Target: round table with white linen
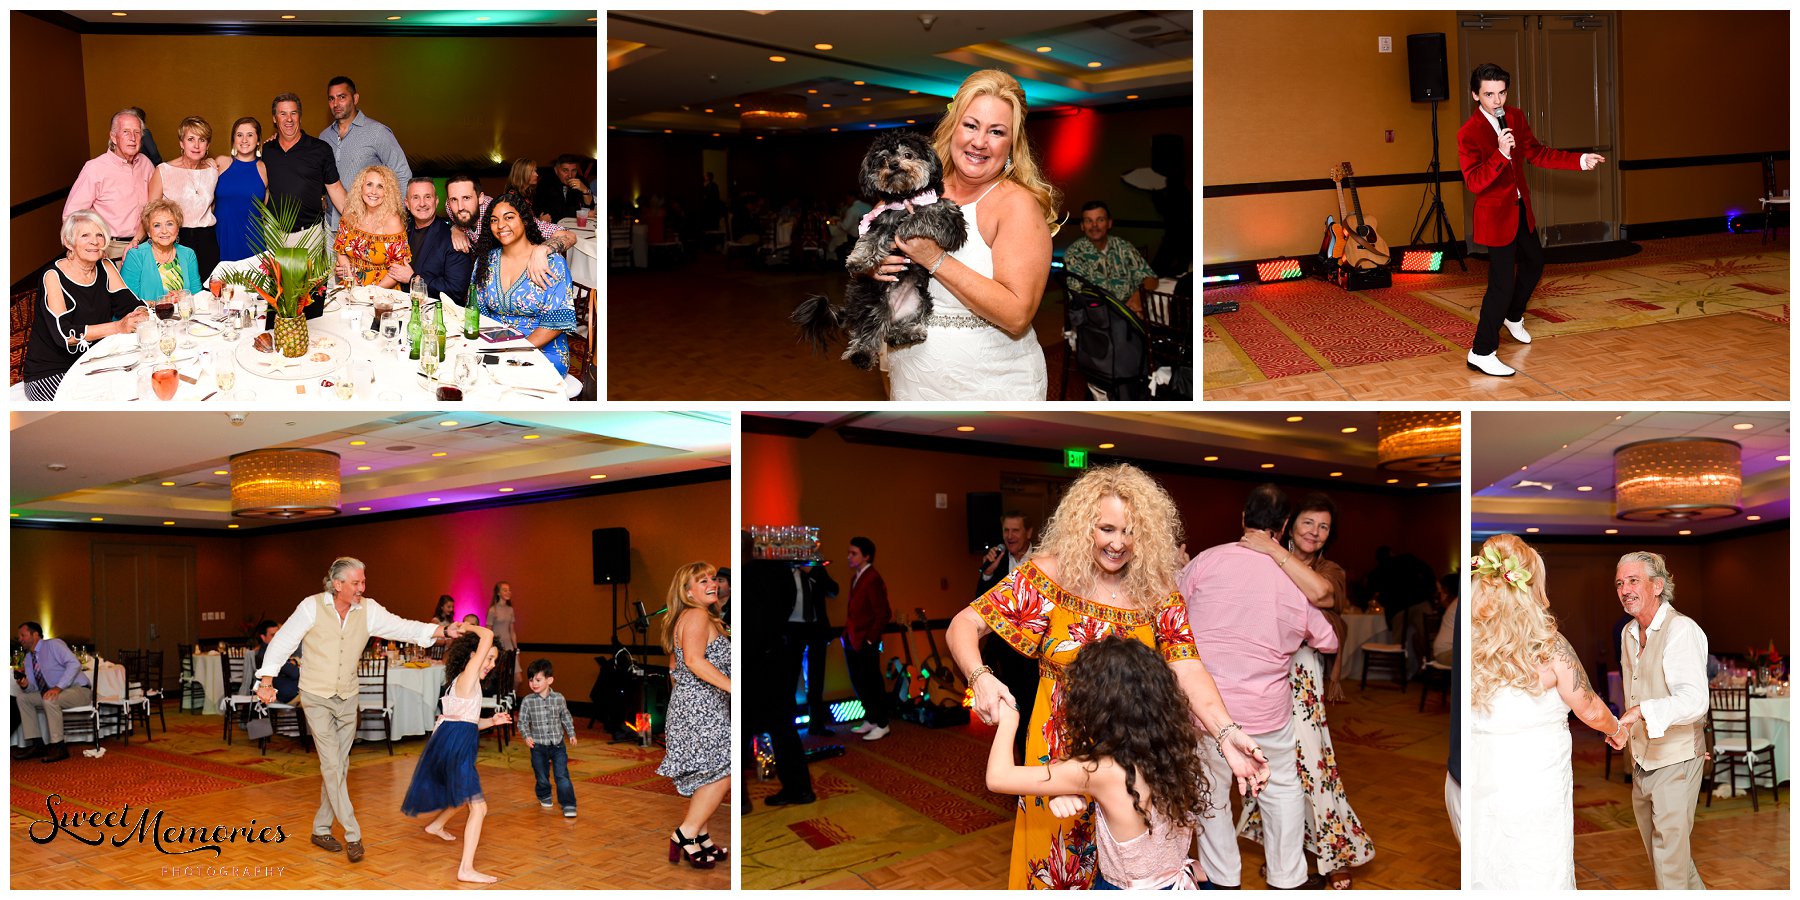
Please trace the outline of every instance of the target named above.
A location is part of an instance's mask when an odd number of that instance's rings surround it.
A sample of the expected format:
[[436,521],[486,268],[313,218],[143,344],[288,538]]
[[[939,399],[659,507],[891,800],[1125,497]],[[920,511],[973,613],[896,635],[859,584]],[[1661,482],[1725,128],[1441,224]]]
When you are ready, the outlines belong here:
[[[203,714],[212,715],[220,714],[219,705],[221,698],[227,696],[224,683],[224,664],[226,658],[216,651],[197,653],[192,657],[194,676],[202,686],[204,693],[204,699],[199,709]],[[191,708],[183,691],[183,709]]]
[[1340,646],[1340,653],[1343,658],[1341,670],[1346,679],[1354,679],[1361,670],[1362,645],[1375,638],[1387,629],[1385,615],[1373,613],[1350,613],[1342,616],[1346,627],[1346,632]]
[[1789,753],[1790,697],[1785,696],[1752,696],[1750,703],[1752,744],[1766,740],[1772,743],[1778,784],[1789,780]]
[[[395,741],[408,736],[428,734],[434,729],[438,711],[439,699],[444,689],[444,666],[440,661],[420,668],[410,668],[404,665],[390,662],[387,672],[388,688],[388,703],[394,712],[392,737]],[[358,738],[378,740],[382,737],[380,726],[359,728]]]

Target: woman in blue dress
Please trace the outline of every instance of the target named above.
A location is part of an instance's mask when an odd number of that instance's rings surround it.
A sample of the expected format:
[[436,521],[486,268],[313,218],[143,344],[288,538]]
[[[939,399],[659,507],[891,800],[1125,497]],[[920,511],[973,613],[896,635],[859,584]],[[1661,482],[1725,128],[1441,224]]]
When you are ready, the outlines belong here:
[[488,207],[488,221],[473,252],[477,261],[471,285],[471,300],[477,303],[481,313],[520,330],[529,342],[541,349],[562,376],[568,372],[568,333],[576,327],[577,319],[571,296],[571,283],[566,261],[558,254],[550,254],[551,275],[548,285],[540,290],[525,273],[535,245],[544,243],[527,198],[509,191],[494,200]]
[[216,157],[215,162],[219,174],[216,186],[214,211],[217,222],[217,239],[221,261],[245,260],[261,250],[251,244],[255,211],[254,202],[267,200],[267,171],[257,152],[261,140],[259,119],[244,116],[234,123],[232,134],[232,154]]

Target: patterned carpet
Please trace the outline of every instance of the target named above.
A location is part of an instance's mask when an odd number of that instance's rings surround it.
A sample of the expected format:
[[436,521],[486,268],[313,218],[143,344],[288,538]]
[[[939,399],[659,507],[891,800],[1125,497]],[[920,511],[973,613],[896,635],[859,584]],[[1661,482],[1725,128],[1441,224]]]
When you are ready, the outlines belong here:
[[[1470,346],[1486,281],[1487,262],[1470,259],[1467,274],[1447,263],[1444,273],[1393,276],[1393,287],[1350,293],[1316,279],[1208,290],[1207,301],[1237,300],[1241,310],[1204,318],[1204,384],[1211,389],[1373,363],[1409,359]],[[1527,324],[1536,339],[1741,312],[1787,327],[1789,254],[1786,240],[1765,244],[1759,235],[1722,234],[1644,242],[1642,253],[1621,259],[1548,266],[1527,311]]]

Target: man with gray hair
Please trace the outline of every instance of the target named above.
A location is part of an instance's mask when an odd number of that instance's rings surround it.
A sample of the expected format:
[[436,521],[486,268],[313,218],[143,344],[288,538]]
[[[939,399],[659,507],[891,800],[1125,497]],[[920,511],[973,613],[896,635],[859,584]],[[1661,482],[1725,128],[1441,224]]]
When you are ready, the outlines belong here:
[[122,260],[127,250],[143,239],[140,220],[154,166],[140,151],[146,126],[138,113],[130,108],[115,113],[109,126],[109,149],[85,164],[70,190],[62,212],[64,220],[78,210],[93,209],[102,219],[111,237],[104,253],[107,259]]
[[1616,749],[1626,750],[1633,763],[1632,802],[1641,837],[1652,861],[1657,889],[1705,889],[1691,855],[1691,834],[1704,762],[1704,725],[1710,701],[1706,672],[1707,638],[1699,625],[1673,608],[1674,583],[1661,554],[1636,550],[1621,557],[1616,568],[1615,589],[1624,611],[1634,619],[1623,632],[1621,654],[1626,711],[1619,719],[1619,730],[1607,740]]
[[[357,664],[370,637],[409,642],[430,648],[439,637],[457,638],[464,630],[460,624],[441,625],[400,619],[363,595],[366,583],[364,563],[354,558],[341,557],[332,562],[321,593],[305,597],[269,643],[263,663],[255,673],[260,682],[255,695],[265,704],[276,702],[274,679],[297,647],[303,648],[299,685],[301,705],[314,740],[322,777],[321,804],[314,818],[311,841],[331,853],[346,849],[350,862],[360,862],[364,855],[360,829],[347,790],[348,757],[356,734],[360,694]],[[344,825],[343,845],[330,834],[334,820]]]

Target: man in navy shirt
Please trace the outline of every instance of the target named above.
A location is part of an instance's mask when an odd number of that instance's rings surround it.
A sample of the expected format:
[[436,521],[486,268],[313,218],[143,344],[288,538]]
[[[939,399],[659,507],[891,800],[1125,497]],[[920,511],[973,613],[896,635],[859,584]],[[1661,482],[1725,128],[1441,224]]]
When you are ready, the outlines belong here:
[[[21,731],[27,745],[13,752],[13,758],[20,760],[41,756],[46,764],[68,759],[69,753],[63,740],[63,710],[91,705],[93,698],[91,683],[76,658],[62,640],[44,638],[41,624],[28,621],[18,628],[18,640],[25,654],[20,680],[25,692],[18,697],[21,714]],[[36,714],[41,711],[48,723],[48,742],[43,741]]]
[[433,296],[441,293],[460,303],[464,303],[471,277],[473,259],[470,253],[456,251],[452,244],[452,230],[449,220],[436,217],[437,200],[434,182],[429,178],[415,177],[406,184],[405,204],[409,213],[408,238],[412,259],[411,264],[390,265],[389,274],[401,283],[403,291],[415,275],[425,279],[428,293]]

